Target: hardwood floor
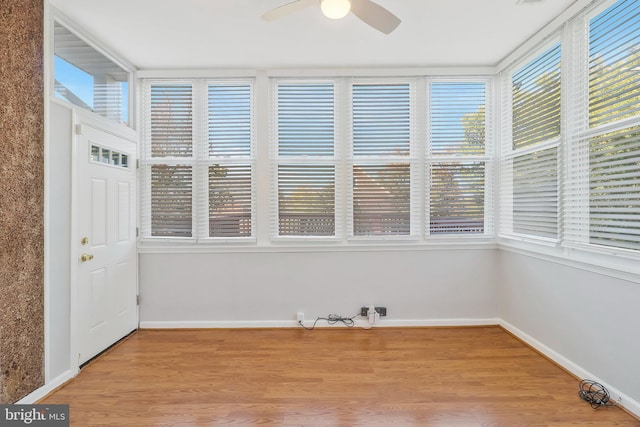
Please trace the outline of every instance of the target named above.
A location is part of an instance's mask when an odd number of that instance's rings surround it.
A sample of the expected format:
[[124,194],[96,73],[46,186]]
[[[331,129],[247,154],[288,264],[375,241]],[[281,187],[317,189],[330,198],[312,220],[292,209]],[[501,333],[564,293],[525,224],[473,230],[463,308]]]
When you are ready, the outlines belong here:
[[69,403],[72,426],[216,426],[220,425],[325,426],[640,426],[640,422],[619,408],[610,407],[594,410],[577,396],[579,381],[498,327],[476,328],[352,329],[198,330],[140,330],[84,368],[79,376],[39,403]]

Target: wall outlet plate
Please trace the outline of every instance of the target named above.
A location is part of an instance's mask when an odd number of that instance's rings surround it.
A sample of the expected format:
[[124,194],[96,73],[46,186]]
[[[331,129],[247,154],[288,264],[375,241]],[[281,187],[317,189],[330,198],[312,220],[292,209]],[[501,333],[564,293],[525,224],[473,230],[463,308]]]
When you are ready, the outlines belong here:
[[[382,317],[387,316],[387,308],[385,307],[375,307],[376,312]],[[369,306],[362,306],[360,312],[360,316],[368,317],[368,312]]]

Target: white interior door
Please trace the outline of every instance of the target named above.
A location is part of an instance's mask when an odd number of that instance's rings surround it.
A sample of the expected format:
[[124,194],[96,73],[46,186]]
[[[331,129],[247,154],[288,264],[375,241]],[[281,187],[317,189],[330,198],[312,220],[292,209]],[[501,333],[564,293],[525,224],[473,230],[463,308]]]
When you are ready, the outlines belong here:
[[136,195],[136,154],[135,143],[86,125],[77,126],[76,144],[75,205],[74,244],[77,264],[75,288],[76,298],[72,308],[75,312],[76,348],[79,354],[78,365],[82,364],[137,328],[138,318],[136,297],[137,293],[137,270],[135,205]]

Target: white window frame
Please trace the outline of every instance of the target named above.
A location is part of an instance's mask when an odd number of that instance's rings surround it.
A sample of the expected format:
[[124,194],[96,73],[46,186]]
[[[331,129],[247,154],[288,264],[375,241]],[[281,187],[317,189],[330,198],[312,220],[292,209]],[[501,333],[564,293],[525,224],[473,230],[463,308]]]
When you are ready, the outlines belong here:
[[589,100],[589,21],[596,16],[615,4],[617,0],[602,0],[585,9],[561,25],[536,38],[539,42],[535,45],[520,50],[510,57],[513,61],[502,65],[498,70],[499,98],[502,102],[511,93],[510,72],[522,66],[557,41],[559,30],[562,47],[562,76],[561,133],[558,147],[559,213],[559,239],[549,240],[511,233],[504,229],[504,223],[510,220],[509,210],[513,209],[509,195],[512,190],[508,162],[512,157],[505,145],[511,143],[510,129],[511,125],[510,110],[501,103],[500,149],[498,153],[498,173],[496,177],[500,191],[498,217],[500,229],[497,235],[499,248],[626,279],[638,280],[640,251],[590,243],[589,228],[589,138],[634,126],[640,126],[640,114],[590,129],[588,108]]
[[[495,105],[494,78],[468,77],[429,77],[426,82],[424,90],[426,98],[425,124],[426,122],[424,149],[422,156],[425,166],[422,172],[424,177],[424,219],[423,223],[425,239],[430,240],[443,240],[464,238],[469,239],[483,239],[489,236],[493,237],[495,228],[494,197],[494,189],[495,177],[494,166],[496,141],[495,122]],[[483,83],[485,87],[485,142],[483,155],[471,154],[456,154],[452,155],[432,154],[431,122],[430,124],[431,83]],[[471,162],[484,163],[484,225],[482,233],[452,233],[430,234],[430,195],[431,166],[435,164],[456,163],[468,163]]]
[[[554,34],[498,76],[500,83],[502,112],[501,116],[500,173],[500,198],[498,218],[499,226],[498,237],[508,239],[512,239],[550,247],[555,247],[559,246],[561,239],[562,208],[560,198],[562,175],[561,162],[565,128],[565,101],[567,93],[565,78],[566,74],[566,50],[564,41],[559,32]],[[557,44],[560,44],[561,54],[561,108],[559,117],[561,128],[557,136],[542,142],[514,149],[512,131],[513,120],[512,109],[513,102],[512,95],[512,80],[515,73]],[[531,234],[519,233],[513,230],[514,222],[513,213],[514,203],[513,196],[514,184],[513,163],[517,158],[536,153],[545,151],[550,149],[556,150],[558,204],[557,215],[557,232],[555,238]]]
[[[270,232],[270,240],[275,243],[316,242],[333,242],[340,241],[343,237],[343,222],[342,195],[344,191],[342,183],[342,169],[339,165],[343,148],[342,137],[343,118],[340,107],[340,94],[343,90],[344,83],[338,79],[326,78],[270,78],[269,125],[270,181],[270,222],[269,226]],[[279,156],[278,126],[278,89],[280,84],[287,85],[295,85],[332,84],[334,93],[334,125],[333,156]],[[279,235],[279,182],[278,173],[280,165],[325,165],[334,167],[334,236],[295,235],[283,236]]]
[[[255,78],[220,79],[196,78],[198,79],[144,79],[141,85],[142,97],[141,101],[144,124],[142,128],[142,140],[140,156],[140,190],[141,195],[140,220],[140,242],[149,244],[166,242],[173,245],[214,244],[227,244],[232,243],[243,244],[256,242],[256,179],[255,175],[256,163],[255,108]],[[192,156],[181,158],[155,158],[151,156],[151,143],[148,139],[148,128],[150,124],[145,109],[150,88],[153,84],[190,84],[192,88]],[[249,157],[210,157],[208,135],[208,88],[210,84],[221,85],[249,85],[251,93],[251,138],[250,149],[251,153]],[[251,165],[251,235],[247,237],[209,237],[209,166],[222,163],[232,165]],[[151,165],[175,164],[191,166],[192,170],[192,237],[151,236]]]
[[590,21],[617,3],[617,0],[608,0],[595,5],[570,22],[567,36],[571,41],[573,46],[571,91],[575,101],[571,107],[573,126],[568,126],[570,136],[567,142],[565,160],[565,186],[564,211],[571,213],[564,227],[562,246],[567,254],[589,260],[601,260],[598,256],[613,256],[626,267],[626,260],[640,260],[640,250],[590,243],[590,202],[589,175],[590,139],[618,131],[640,126],[640,111],[633,116],[589,128],[589,86],[590,82],[589,67],[590,56],[589,51]]
[[[450,76],[408,75],[387,75],[381,73],[359,76],[326,76],[323,72],[299,73],[282,76],[268,72],[255,72],[255,77],[241,78],[225,77],[218,79],[201,74],[193,78],[181,78],[179,73],[142,73],[140,90],[152,83],[175,84],[194,82],[203,88],[194,87],[194,104],[206,106],[206,89],[208,82],[228,81],[234,84],[242,80],[254,82],[253,101],[261,101],[253,107],[255,127],[253,161],[254,172],[253,181],[254,202],[252,218],[253,233],[251,238],[209,238],[205,229],[207,213],[198,194],[204,194],[207,185],[206,168],[201,166],[208,161],[206,143],[199,155],[197,140],[206,140],[206,115],[199,119],[199,113],[194,110],[194,168],[202,167],[200,174],[194,169],[193,194],[192,198],[194,236],[187,238],[165,237],[150,237],[149,228],[150,208],[149,204],[150,188],[147,169],[151,163],[164,163],[164,159],[151,159],[143,153],[149,149],[148,142],[143,140],[141,157],[141,234],[139,247],[143,251],[177,250],[181,252],[231,250],[279,250],[283,248],[343,248],[436,247],[446,246],[494,245],[493,182],[494,141],[493,127],[495,102],[492,76],[459,74]],[[279,236],[277,196],[278,183],[277,110],[277,83],[327,83],[334,83],[335,128],[334,157],[321,160],[335,165],[335,236]],[[352,224],[353,166],[353,143],[351,98],[353,84],[399,84],[410,84],[411,93],[410,138],[410,155],[387,159],[391,162],[398,160],[410,163],[411,218],[409,235],[353,236]],[[437,157],[436,162],[460,162],[481,161],[485,164],[484,233],[457,233],[430,235],[428,222],[429,182],[429,165],[433,162],[429,156],[428,109],[430,81],[463,82],[476,82],[484,84],[486,89],[486,138],[484,155]],[[310,157],[296,160],[301,163],[316,163],[317,159]],[[144,99],[140,100],[140,108],[144,117]],[[186,164],[185,158],[176,163]]]
[[[353,242],[371,242],[380,241],[391,242],[395,241],[402,242],[416,242],[420,237],[421,210],[419,198],[422,186],[422,167],[419,163],[418,148],[420,144],[418,140],[417,125],[418,83],[416,78],[402,78],[390,77],[388,78],[357,78],[349,79],[344,105],[346,105],[347,113],[345,168],[344,174],[346,178],[346,210],[347,240]],[[358,157],[354,155],[353,110],[353,85],[399,85],[408,83],[409,87],[410,117],[409,116],[410,126],[409,156],[368,156]],[[353,170],[356,164],[367,165],[374,165],[391,164],[395,162],[409,163],[410,171],[410,231],[408,235],[368,235],[356,236],[354,230],[354,201]]]

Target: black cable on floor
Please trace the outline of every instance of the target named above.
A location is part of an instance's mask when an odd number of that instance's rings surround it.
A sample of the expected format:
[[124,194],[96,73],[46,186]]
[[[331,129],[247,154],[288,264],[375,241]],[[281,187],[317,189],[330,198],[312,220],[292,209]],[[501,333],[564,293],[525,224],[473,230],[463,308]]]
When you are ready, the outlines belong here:
[[581,398],[590,404],[593,409],[596,409],[603,406],[615,406],[615,402],[610,402],[610,396],[608,390],[602,385],[594,381],[588,380],[581,380],[579,384],[579,391],[578,393]]
[[301,327],[307,330],[313,330],[315,327],[318,321],[322,320],[326,320],[330,326],[331,325],[341,323],[350,328],[355,326],[355,319],[358,315],[351,317],[344,317],[332,314],[327,317],[320,317],[316,318],[312,326],[307,328],[300,320],[298,323]]

